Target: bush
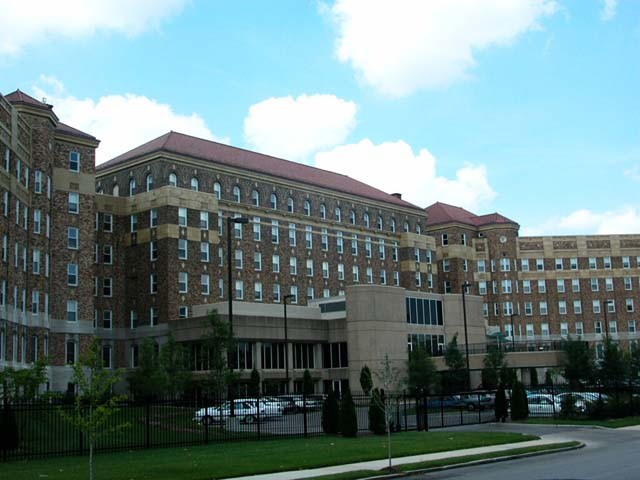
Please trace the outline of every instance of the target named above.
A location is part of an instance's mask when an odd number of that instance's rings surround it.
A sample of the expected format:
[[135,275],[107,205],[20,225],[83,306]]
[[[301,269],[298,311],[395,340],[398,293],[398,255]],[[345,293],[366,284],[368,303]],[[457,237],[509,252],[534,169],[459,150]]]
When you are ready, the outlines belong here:
[[494,408],[496,421],[504,422],[508,415],[508,408],[505,390],[503,385],[500,385],[496,392]]
[[513,420],[523,420],[527,418],[529,413],[528,406],[528,402],[526,394],[526,390],[521,382],[517,381],[514,385],[512,390],[511,401],[511,416]]
[[369,405],[368,415],[369,423],[369,430],[375,434],[381,435],[386,433],[385,410],[384,409],[385,402],[384,393],[379,390],[378,388],[373,389]]
[[561,402],[561,410],[560,414],[562,418],[575,418],[579,413],[576,404],[576,397],[570,393],[563,396]]
[[0,433],[0,450],[12,450],[18,448],[19,442],[18,428],[15,415],[9,404],[6,404],[4,408],[0,410]]
[[339,413],[339,427],[340,431],[344,437],[356,437],[358,431],[357,418],[355,406],[353,399],[349,390],[347,390],[341,402]]
[[323,403],[322,412],[322,425],[324,433],[329,434],[337,434],[339,431],[339,405],[335,394],[333,390],[330,390],[326,398]]

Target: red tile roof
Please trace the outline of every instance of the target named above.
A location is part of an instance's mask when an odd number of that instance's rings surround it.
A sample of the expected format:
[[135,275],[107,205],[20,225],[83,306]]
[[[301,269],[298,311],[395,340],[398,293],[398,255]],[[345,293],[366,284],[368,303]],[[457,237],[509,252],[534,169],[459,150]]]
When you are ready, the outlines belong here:
[[298,163],[203,139],[172,131],[96,167],[97,172],[103,171],[109,168],[123,165],[133,160],[151,153],[162,152],[173,153],[246,170],[275,176],[285,179],[364,197],[409,208],[422,209],[410,203],[347,176]]
[[447,223],[461,223],[476,227],[497,224],[512,224],[517,225],[517,223],[498,213],[487,214],[479,216],[462,208],[440,202],[436,202],[425,209],[427,213],[427,227]]
[[27,94],[18,89],[4,97],[11,103],[22,103],[30,105],[35,107],[47,109],[52,110],[53,106],[42,102]]
[[88,139],[93,140],[98,140],[93,136],[61,122],[59,122],[56,128],[56,132],[57,131],[70,135]]

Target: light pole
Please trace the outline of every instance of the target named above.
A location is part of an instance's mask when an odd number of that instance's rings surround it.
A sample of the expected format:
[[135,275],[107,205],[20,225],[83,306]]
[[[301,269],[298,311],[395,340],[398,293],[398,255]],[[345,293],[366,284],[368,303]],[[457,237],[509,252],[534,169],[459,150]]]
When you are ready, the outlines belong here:
[[[231,338],[233,338],[233,317],[232,272],[232,239],[231,230],[232,224],[247,224],[249,220],[243,217],[232,217],[228,216],[226,219],[227,227],[227,255],[228,259],[227,264],[228,272],[228,317],[230,333]],[[230,383],[228,387],[228,396],[230,404],[230,416],[235,416],[234,408],[233,387]],[[228,351],[227,359],[228,367],[229,369],[233,370],[232,352]]]
[[467,317],[466,316],[466,303],[465,299],[466,289],[472,285],[465,281],[462,285],[462,295],[463,317],[464,326],[465,342],[465,354],[466,358],[467,378],[467,390],[471,390],[470,373],[469,348],[468,341]]
[[287,312],[287,300],[291,299],[293,296],[289,294],[283,296],[284,316],[284,331],[285,353],[285,388],[285,393],[289,394],[289,375],[288,352],[288,335]]
[[605,334],[607,341],[609,338],[609,325],[607,313],[608,307],[609,304],[614,302],[611,300],[604,300],[603,305],[604,303],[604,310],[605,330]]
[[512,349],[515,353],[515,335],[514,322],[513,320],[514,316],[518,316],[517,314],[513,313],[510,316],[511,329],[512,343]]

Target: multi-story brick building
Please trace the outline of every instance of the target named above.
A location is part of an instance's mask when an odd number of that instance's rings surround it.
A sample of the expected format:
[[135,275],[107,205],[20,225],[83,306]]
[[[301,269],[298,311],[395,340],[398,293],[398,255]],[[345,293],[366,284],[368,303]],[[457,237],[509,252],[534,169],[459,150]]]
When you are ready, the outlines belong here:
[[[0,151],[4,155],[0,173],[2,259],[0,279],[0,366],[24,367],[38,358],[48,357],[51,389],[68,389],[72,365],[93,336],[100,337],[105,366],[136,368],[141,340],[151,337],[161,345],[171,333],[188,347],[195,372],[206,370],[200,345],[207,315],[212,308],[229,317],[228,305],[234,305],[233,330],[238,342],[234,363],[243,380],[254,366],[275,389],[297,388],[304,369],[310,370],[319,390],[356,383],[363,364],[376,367],[387,354],[398,369],[406,365],[407,350],[421,344],[437,356],[455,332],[470,344],[484,345],[492,337],[523,341],[524,349],[535,348],[537,360],[520,355],[514,365],[549,366],[558,359],[536,351],[571,333],[600,344],[605,322],[612,337],[625,341],[636,339],[634,311],[638,288],[640,236],[518,237],[518,224],[498,214],[481,216],[441,203],[424,209],[343,175],[173,132],[140,146],[96,168],[94,162],[98,139],[61,123],[50,106],[19,91],[0,98]],[[473,347],[471,367],[482,367],[482,349]],[[464,282],[471,284],[466,296],[461,295]]]

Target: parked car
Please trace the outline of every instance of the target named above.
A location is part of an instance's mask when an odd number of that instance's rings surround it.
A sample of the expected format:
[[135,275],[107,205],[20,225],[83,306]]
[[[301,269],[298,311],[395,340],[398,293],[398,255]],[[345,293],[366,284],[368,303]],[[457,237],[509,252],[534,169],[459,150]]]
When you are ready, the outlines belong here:
[[476,394],[472,394],[460,395],[459,398],[461,401],[469,411],[480,409],[480,410],[489,409],[493,408],[495,404],[495,395],[491,394],[483,393]]
[[561,401],[556,395],[555,399],[552,395],[544,394],[529,394],[527,397],[529,412],[529,416],[535,417],[536,416],[552,416],[561,412]]
[[[556,395],[560,402],[560,404],[570,395],[574,397],[575,407],[576,411],[581,412],[585,412],[588,403],[596,402],[598,399],[598,394],[590,392],[569,392]],[[602,400],[605,400],[606,395],[604,395]]]
[[460,396],[456,395],[446,395],[444,396],[432,396],[428,398],[427,403],[427,407],[430,409],[438,409],[442,408],[447,409],[455,409],[466,408],[466,404],[461,400]]
[[286,395],[278,398],[284,399],[295,404],[295,408],[297,412],[303,411],[304,407],[308,410],[318,410],[322,409],[323,401],[317,397],[313,396],[309,396],[305,399],[303,395]]
[[[265,419],[271,417],[282,416],[282,410],[279,405],[262,401],[259,402],[259,408],[257,405],[258,402],[254,399],[236,399],[233,404],[234,406],[234,415],[245,423],[253,423],[261,419]],[[199,422],[205,425],[211,425],[222,421],[231,416],[231,404],[228,400],[219,406],[202,408],[195,412],[194,421]]]

